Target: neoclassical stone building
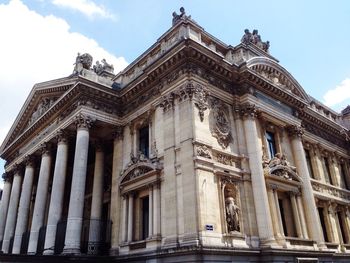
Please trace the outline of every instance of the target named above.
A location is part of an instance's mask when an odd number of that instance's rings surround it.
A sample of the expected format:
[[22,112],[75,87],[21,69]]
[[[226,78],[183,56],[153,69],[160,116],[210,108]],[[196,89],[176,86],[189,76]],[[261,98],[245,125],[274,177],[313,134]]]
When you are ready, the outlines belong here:
[[269,52],[269,42],[263,42],[256,29],[251,34],[248,29],[237,46],[227,45],[208,33],[181,9],[181,14],[173,13],[173,25],[158,41],[121,72],[115,75],[112,66],[104,60],[92,67],[92,57],[88,54],[78,55],[72,76],[36,84],[33,88],[0,149],[0,156],[6,160],[3,192],[0,210],[0,242],[3,253],[0,258],[21,260],[30,257],[37,261],[54,260],[58,254],[62,261],[70,257],[82,257],[86,260],[102,255],[99,260],[151,262],[213,262],[324,262],[337,261],[350,262],[350,154],[349,150],[350,106],[339,114],[308,95],[293,77]]

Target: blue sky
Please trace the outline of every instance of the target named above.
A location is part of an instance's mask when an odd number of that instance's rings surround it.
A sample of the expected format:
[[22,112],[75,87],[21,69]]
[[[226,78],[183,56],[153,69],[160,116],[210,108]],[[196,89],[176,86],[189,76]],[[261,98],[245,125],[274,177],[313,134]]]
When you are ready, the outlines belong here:
[[[184,6],[187,13],[208,32],[227,44],[238,45],[245,29],[258,29],[263,41],[270,40],[270,53],[279,60],[281,65],[289,71],[309,94],[338,112],[350,103],[350,34],[350,1],[342,0],[331,1],[321,0],[260,1],[256,0],[244,1],[222,0],[211,1],[207,0],[146,0],[111,1],[105,0],[21,0],[4,1],[0,0],[0,56],[3,60],[0,64],[0,87],[2,102],[0,106],[0,142],[4,139],[26,98],[35,83],[69,75],[72,71],[77,52],[88,52],[97,60],[105,58],[114,65],[117,72],[130,63],[157,40],[171,26],[172,12]],[[0,175],[3,171],[3,161],[0,161]]]

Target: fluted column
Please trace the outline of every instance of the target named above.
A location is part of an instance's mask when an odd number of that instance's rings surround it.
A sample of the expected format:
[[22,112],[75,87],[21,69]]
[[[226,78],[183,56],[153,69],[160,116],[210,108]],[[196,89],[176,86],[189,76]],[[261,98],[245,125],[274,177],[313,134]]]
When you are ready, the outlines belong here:
[[129,201],[128,206],[128,231],[127,240],[128,242],[132,242],[133,236],[133,210],[134,194],[130,192],[128,200]]
[[300,220],[299,213],[296,200],[295,193],[293,192],[290,193],[290,198],[292,206],[293,217],[294,219],[295,227],[297,234],[298,237],[301,238],[303,237],[302,232]]
[[2,198],[0,208],[0,243],[1,245],[3,240],[5,228],[7,215],[9,204],[11,191],[12,185],[12,181],[10,176],[6,173],[5,172],[2,176],[2,177],[4,180],[4,185],[2,194]]
[[2,250],[5,254],[9,252],[10,239],[14,236],[14,232],[15,228],[17,212],[19,201],[21,190],[22,179],[22,175],[19,169],[20,168],[16,168],[14,175],[9,205],[6,221],[6,223],[3,242],[2,245]]
[[156,183],[153,187],[153,235],[156,236],[160,236],[160,229],[161,224],[160,219],[161,214],[160,213],[160,183]]
[[246,136],[247,150],[249,158],[249,164],[251,172],[252,185],[258,230],[259,236],[263,245],[271,245],[275,243],[268,199],[265,181],[262,164],[262,151],[261,146],[258,141],[258,133],[256,124],[255,119],[257,112],[254,105],[249,104],[241,105],[241,112],[243,115],[243,123]]
[[148,233],[148,237],[151,237],[153,234],[153,186],[150,186],[149,191],[149,218],[148,222],[149,224],[148,228],[149,232]]
[[97,254],[99,247],[101,235],[101,219],[102,213],[103,191],[103,187],[104,165],[104,161],[105,155],[104,157],[103,147],[99,141],[96,145],[95,163],[94,172],[93,187],[92,198],[90,219],[89,236],[89,253],[93,254]]
[[42,155],[38,182],[36,195],[33,213],[28,249],[28,254],[33,254],[37,253],[37,248],[40,228],[44,225],[45,213],[46,204],[47,200],[49,183],[51,167],[51,163],[52,159],[50,149],[49,151],[48,145],[44,144],[42,148]]
[[34,161],[32,157],[28,157],[26,160],[26,165],[21,195],[19,204],[17,220],[15,231],[15,235],[13,245],[12,254],[19,254],[21,249],[22,239],[23,233],[25,233],[27,229],[28,220],[30,204],[31,197],[34,178]]
[[314,198],[313,191],[307,166],[304,150],[301,139],[303,134],[303,129],[299,126],[294,125],[288,128],[289,132],[292,137],[291,143],[292,147],[293,154],[298,173],[301,177],[303,182],[302,187],[302,197],[303,203],[305,210],[307,224],[310,236],[313,240],[317,241],[321,246],[322,240],[322,234],[320,231],[319,219]]
[[67,224],[65,240],[64,254],[80,254],[82,224],[83,220],[83,214],[85,190],[86,176],[88,158],[89,138],[89,129],[92,123],[90,118],[80,114],[76,119],[77,128],[76,143],[71,189]]
[[53,179],[51,196],[49,209],[44,248],[44,254],[53,254],[54,252],[55,241],[56,237],[57,225],[61,217],[63,206],[65,188],[66,174],[67,170],[68,152],[68,141],[66,135],[63,131],[59,131],[57,135],[57,141],[58,141],[56,158]]

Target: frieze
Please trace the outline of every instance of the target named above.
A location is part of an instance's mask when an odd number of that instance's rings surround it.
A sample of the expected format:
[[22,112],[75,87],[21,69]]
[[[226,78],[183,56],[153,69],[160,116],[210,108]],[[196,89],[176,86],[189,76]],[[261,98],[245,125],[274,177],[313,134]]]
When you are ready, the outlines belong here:
[[213,125],[211,125],[211,130],[212,136],[216,138],[218,142],[223,149],[226,149],[231,142],[232,142],[231,127],[228,112],[228,110],[224,103],[217,99],[213,98],[211,101],[212,115],[211,121]]
[[207,146],[203,145],[198,145],[197,144],[196,149],[197,156],[203,157],[208,159],[212,159],[212,156],[211,151]]
[[43,98],[38,105],[35,111],[34,111],[29,119],[27,126],[29,126],[42,116],[54,103],[57,99],[58,98]]

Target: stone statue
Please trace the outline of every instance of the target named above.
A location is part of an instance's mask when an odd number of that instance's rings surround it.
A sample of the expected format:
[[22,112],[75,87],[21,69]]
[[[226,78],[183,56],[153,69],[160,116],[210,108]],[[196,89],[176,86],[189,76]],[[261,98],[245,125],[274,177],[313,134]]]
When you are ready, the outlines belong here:
[[76,58],[76,62],[74,63],[75,67],[74,68],[73,75],[81,74],[82,70],[85,69],[90,70],[92,63],[93,59],[91,55],[87,53],[80,55],[80,53],[78,53]]
[[235,199],[232,197],[227,197],[225,200],[226,219],[228,230],[228,232],[236,232],[234,231],[240,232],[239,215],[239,208],[235,202]]
[[241,38],[241,42],[247,45],[252,44],[253,44],[267,53],[270,46],[270,42],[268,41],[264,42],[261,40],[261,36],[258,34],[258,30],[256,29],[253,30],[253,33],[249,33],[251,32],[247,29],[246,30],[245,28],[243,37]]
[[112,64],[107,63],[106,59],[102,59],[101,61],[103,65],[102,66],[103,70],[106,71],[113,73],[114,72],[114,68]]
[[103,68],[102,63],[101,65],[99,61],[96,61],[96,63],[93,67],[93,69],[96,74],[100,74],[103,70]]
[[190,17],[186,16],[184,7],[181,7],[180,9],[180,13],[179,15],[174,11],[172,15],[173,15],[172,25],[174,25],[178,22],[183,19],[189,18]]

